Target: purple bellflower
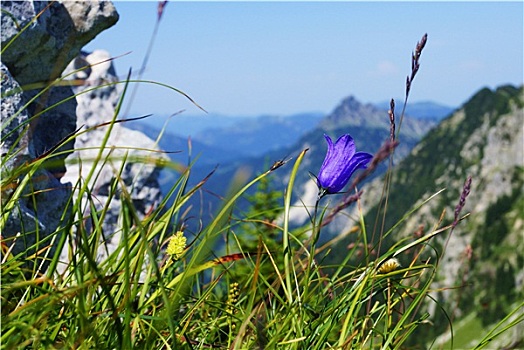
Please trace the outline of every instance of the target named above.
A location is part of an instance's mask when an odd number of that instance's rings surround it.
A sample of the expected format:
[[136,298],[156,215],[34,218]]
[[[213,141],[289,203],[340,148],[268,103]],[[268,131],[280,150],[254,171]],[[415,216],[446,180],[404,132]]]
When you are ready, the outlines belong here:
[[332,194],[340,192],[348,182],[354,172],[358,169],[365,169],[374,155],[363,152],[356,152],[356,147],[353,138],[348,134],[340,136],[334,145],[329,135],[324,135],[328,144],[328,148],[326,156],[317,177],[317,184],[319,188],[319,198],[326,194]]

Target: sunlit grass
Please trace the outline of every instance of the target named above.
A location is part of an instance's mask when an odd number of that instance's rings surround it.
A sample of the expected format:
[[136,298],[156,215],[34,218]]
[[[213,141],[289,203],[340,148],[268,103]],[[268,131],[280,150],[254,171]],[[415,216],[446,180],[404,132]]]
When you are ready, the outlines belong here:
[[[160,85],[195,102],[181,90],[162,83],[136,80],[129,75],[123,82],[124,91],[112,119],[95,127],[107,129],[94,159],[80,159],[91,170],[72,184],[72,192],[58,228],[46,238],[31,230],[2,237],[2,316],[0,340],[3,348],[154,349],[198,349],[217,348],[240,349],[399,349],[411,346],[425,347],[413,335],[419,328],[430,323],[426,303],[440,304],[430,294],[445,248],[437,252],[433,244],[436,237],[447,235],[468,215],[459,215],[469,192],[468,184],[457,196],[458,204],[454,222],[444,222],[443,215],[421,237],[397,239],[391,247],[383,247],[377,257],[371,252],[402,223],[443,191],[432,194],[416,205],[396,224],[379,230],[376,243],[368,240],[368,227],[384,218],[366,217],[357,186],[381,161],[390,160],[381,203],[386,208],[395,138],[400,130],[400,122],[395,132],[395,115],[390,112],[391,134],[385,136],[390,140],[374,157],[367,172],[361,172],[350,187],[351,192],[331,210],[318,201],[313,209],[304,205],[300,208],[308,213],[310,221],[300,227],[291,227],[289,219],[293,196],[300,197],[294,180],[303,172],[308,149],[298,151],[293,161],[274,164],[250,179],[240,173],[224,186],[230,189],[211,219],[196,232],[187,232],[185,223],[190,211],[189,204],[205,186],[212,173],[191,186],[193,164],[182,166],[166,159],[155,150],[143,150],[145,156],[115,155],[108,141],[115,124],[125,121],[118,118],[129,86],[139,82]],[[122,174],[128,163],[152,164],[175,170],[178,176],[160,204],[142,216],[135,204]],[[40,157],[17,167],[1,179],[2,190],[9,194],[2,202],[0,229],[4,232],[8,218],[16,214],[21,198],[35,195],[30,183],[40,171],[62,153],[59,148],[90,129],[74,132]],[[277,202],[260,197],[257,203],[261,209],[251,211],[247,217],[237,217],[237,201],[285,166],[290,168],[287,186]],[[343,257],[332,257],[329,252],[342,240],[339,236],[317,245],[322,228],[330,224],[334,216],[350,205],[357,205],[357,216],[351,232],[341,232],[341,236],[353,235],[354,243]],[[113,177],[106,202],[100,202],[93,184],[103,167],[111,169]],[[406,104],[413,79],[419,68],[418,59],[427,40],[425,35],[415,48],[406,91]],[[116,197],[121,203],[115,232],[104,232],[104,222]],[[465,344],[469,332],[480,332],[474,318],[452,342],[455,349]],[[13,241],[34,235],[37,243],[13,254]],[[120,236],[116,247],[99,257],[99,252],[106,249],[104,237]],[[492,336],[499,336],[517,323],[512,320],[493,330]],[[65,82],[61,79],[39,87],[45,90]],[[2,168],[13,154],[2,156]],[[60,252],[66,252],[67,259],[60,259]],[[269,226],[274,233],[264,236]]]

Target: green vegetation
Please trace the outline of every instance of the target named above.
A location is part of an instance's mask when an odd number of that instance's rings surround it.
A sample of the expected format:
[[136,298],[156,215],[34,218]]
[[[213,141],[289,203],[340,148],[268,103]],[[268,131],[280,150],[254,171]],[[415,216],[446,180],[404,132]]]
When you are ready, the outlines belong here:
[[[179,223],[184,205],[206,182],[187,188],[191,167],[180,173],[180,177],[159,207],[143,219],[139,218],[126,186],[119,177],[125,165],[116,170],[111,196],[118,194],[123,203],[120,213],[120,244],[101,262],[95,255],[101,247],[102,221],[108,210],[107,206],[86,216],[86,208],[96,208],[89,183],[95,173],[73,185],[79,192],[72,196],[61,226],[54,234],[17,255],[6,253],[2,264],[2,345],[7,349],[23,347],[40,348],[158,349],[171,348],[272,348],[307,349],[346,348],[394,349],[411,342],[418,327],[426,327],[428,314],[417,310],[426,302],[438,264],[421,258],[431,246],[427,244],[437,236],[449,231],[450,226],[439,224],[429,233],[417,239],[399,242],[378,257],[371,256],[366,244],[366,217],[360,216],[360,223],[351,234],[362,244],[348,250],[342,261],[335,265],[325,265],[331,249],[341,243],[339,236],[315,250],[306,234],[310,226],[291,231],[286,223],[295,178],[306,155],[305,150],[295,160],[288,190],[283,196],[271,189],[269,178],[275,167],[269,169],[248,182],[232,184],[234,189],[209,225],[182,250],[175,247],[171,257],[164,249],[173,237],[180,238]],[[44,162],[52,160],[56,153],[51,152],[42,159],[23,165],[18,170],[19,177],[2,177],[2,189],[16,185],[16,190],[3,204],[2,228],[21,195],[33,195],[28,186],[31,175],[37,172]],[[237,200],[252,186],[258,186],[258,191],[250,197],[252,207],[243,219],[230,216]],[[408,250],[412,252],[402,266],[386,271],[381,267],[387,260]],[[235,238],[228,252],[219,255],[213,250],[221,236]],[[157,163],[175,169],[181,168],[153,155],[145,158],[127,160],[132,162]],[[68,249],[69,262],[60,262],[58,254],[45,254],[51,245],[57,245],[57,251]],[[35,269],[44,258],[48,263],[48,270]],[[110,163],[115,159],[100,157],[91,161]],[[313,214],[311,225],[319,228],[322,210],[316,222]],[[5,239],[2,246],[9,248],[13,240]],[[26,237],[37,232],[23,232]],[[40,251],[35,257],[30,251]],[[91,221],[92,229],[84,223]],[[283,224],[276,223],[283,216]]]
[[[28,346],[35,348],[73,347],[94,348],[203,348],[210,346],[241,348],[321,348],[400,347],[426,315],[417,315],[416,308],[426,297],[431,279],[422,277],[427,272],[430,276],[435,266],[415,260],[407,267],[381,274],[376,271],[379,264],[407,247],[400,246],[348,273],[341,274],[342,263],[337,271],[329,276],[323,273],[325,266],[308,254],[308,243],[297,239],[303,232],[287,232],[287,252],[283,250],[257,252],[253,259],[246,259],[245,251],[214,257],[209,254],[220,235],[234,229],[238,222],[228,215],[236,200],[248,189],[269,175],[270,171],[261,174],[231,195],[213,220],[176,260],[166,254],[158,242],[167,242],[175,232],[172,223],[180,213],[183,203],[199,189],[184,187],[191,170],[186,170],[166,198],[175,197],[174,204],[169,209],[162,206],[143,219],[139,219],[124,185],[117,179],[111,192],[120,194],[124,204],[121,211],[121,243],[104,261],[97,261],[96,253],[100,246],[100,227],[96,225],[106,213],[102,210],[85,217],[84,206],[93,206],[87,183],[80,180],[76,186],[87,195],[71,198],[72,215],[52,237],[60,249],[69,249],[70,260],[62,271],[57,268],[59,255],[49,256],[49,268],[45,271],[31,271],[23,267],[22,262],[41,260],[46,253],[33,257],[23,252],[15,256],[10,255],[2,265],[2,343],[5,348]],[[247,263],[242,268],[245,277],[239,282],[231,281],[238,259]],[[20,190],[8,200],[4,208],[15,207]],[[66,237],[77,236],[77,247],[66,247]],[[272,261],[273,270],[259,269],[261,260]],[[298,172],[304,153],[297,159],[292,177]],[[413,248],[430,239],[430,235],[410,244]],[[92,232],[86,228],[85,219],[91,220],[94,226]],[[40,165],[28,164],[28,174]],[[41,249],[50,243],[37,241]],[[283,208],[285,213],[290,202],[286,200]],[[244,234],[240,228],[235,235]],[[285,229],[279,228],[285,238]],[[292,193],[285,193],[288,200]]]
[[[416,337],[431,325],[425,304],[435,304],[438,313],[448,315],[441,302],[430,295],[446,246],[434,243],[436,238],[451,234],[453,227],[450,222],[438,221],[417,237],[393,239],[403,222],[440,194],[436,192],[418,205],[412,197],[389,197],[389,208],[403,211],[394,222],[386,224],[375,242],[369,242],[369,225],[377,220],[387,202],[373,214],[364,214],[359,201],[358,221],[353,229],[320,245],[317,240],[328,213],[322,200],[317,208],[302,207],[310,216],[309,224],[295,229],[289,226],[289,213],[297,177],[308,173],[302,166],[308,150],[303,150],[288,166],[292,166],[285,193],[277,193],[271,188],[270,175],[282,167],[273,166],[251,179],[234,178],[230,186],[231,190],[210,222],[193,237],[184,232],[187,204],[205,185],[207,178],[192,186],[188,185],[192,166],[184,167],[166,160],[152,150],[149,156],[118,158],[104,151],[126,94],[125,90],[111,122],[106,125],[107,135],[94,159],[82,160],[91,163],[91,171],[72,185],[74,189],[63,211],[59,227],[47,237],[41,237],[38,227],[2,237],[1,292],[2,316],[0,341],[3,349],[55,349],[59,348],[98,349],[380,349],[425,348],[425,338]],[[32,186],[40,170],[68,153],[60,148],[89,130],[75,132],[37,159],[20,164],[9,174],[1,175],[2,211],[0,229],[4,234],[8,218],[19,210],[20,198],[35,198],[53,188],[35,190]],[[160,165],[178,171],[179,176],[161,203],[143,218],[139,214],[122,174],[129,163]],[[108,200],[99,210],[97,194],[92,182],[99,174],[98,163],[113,168],[114,181],[108,191]],[[104,232],[103,223],[110,210],[111,201],[118,197],[121,203],[117,232]],[[241,217],[234,216],[237,201],[255,186],[258,190],[250,198],[252,208]],[[103,238],[116,234],[121,236],[117,246],[104,257],[99,257],[98,252],[106,249]],[[524,318],[521,314],[516,320],[492,334],[498,337]],[[374,244],[387,238],[391,243],[373,254]],[[24,242],[25,248],[18,253],[11,250],[17,240]],[[432,178],[423,163],[416,175]],[[350,235],[354,244],[348,247],[340,245],[346,235]],[[2,156],[2,169],[15,154]],[[61,251],[67,252],[68,259],[61,261]],[[340,247],[346,254],[332,256]],[[391,176],[386,176],[386,187],[391,185]],[[496,288],[508,288],[512,286],[494,284]],[[225,245],[225,253],[215,249]],[[512,271],[501,269],[499,274]],[[486,345],[479,342],[478,350]]]

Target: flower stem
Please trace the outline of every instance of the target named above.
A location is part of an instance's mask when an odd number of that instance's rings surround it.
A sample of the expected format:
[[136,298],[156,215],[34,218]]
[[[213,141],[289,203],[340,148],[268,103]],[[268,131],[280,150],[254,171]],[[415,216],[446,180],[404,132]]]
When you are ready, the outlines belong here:
[[[312,226],[311,241],[311,246],[309,251],[309,255],[308,264],[306,270],[306,280],[310,280],[311,269],[315,263],[315,252],[316,244],[318,241],[320,234],[320,230],[322,226],[320,222],[317,223],[318,210],[320,199],[327,193],[325,189],[320,188],[315,204],[314,210],[311,222]],[[309,285],[305,285],[304,290],[304,295],[307,295]]]

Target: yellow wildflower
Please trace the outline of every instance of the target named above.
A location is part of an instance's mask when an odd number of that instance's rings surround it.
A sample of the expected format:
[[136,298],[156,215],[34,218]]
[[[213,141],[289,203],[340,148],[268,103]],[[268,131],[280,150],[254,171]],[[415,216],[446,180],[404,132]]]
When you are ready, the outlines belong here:
[[378,273],[382,274],[386,274],[393,271],[399,267],[400,265],[399,261],[395,258],[391,258],[384,262],[378,269]]
[[174,260],[178,260],[181,256],[186,248],[186,244],[187,240],[182,231],[178,231],[170,238],[166,251],[167,254],[171,255]]

